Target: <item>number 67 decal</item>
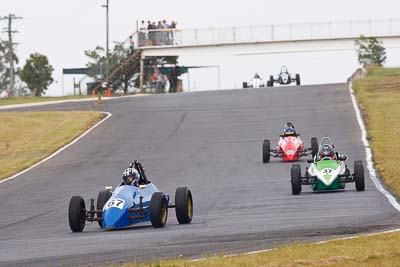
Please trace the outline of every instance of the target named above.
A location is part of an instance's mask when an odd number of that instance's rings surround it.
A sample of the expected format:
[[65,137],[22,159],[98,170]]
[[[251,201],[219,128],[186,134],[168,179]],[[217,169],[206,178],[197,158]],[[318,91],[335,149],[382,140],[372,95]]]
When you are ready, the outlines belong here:
[[106,208],[107,209],[111,208],[113,207],[118,208],[122,210],[125,202],[123,199],[115,198],[111,200],[107,203]]

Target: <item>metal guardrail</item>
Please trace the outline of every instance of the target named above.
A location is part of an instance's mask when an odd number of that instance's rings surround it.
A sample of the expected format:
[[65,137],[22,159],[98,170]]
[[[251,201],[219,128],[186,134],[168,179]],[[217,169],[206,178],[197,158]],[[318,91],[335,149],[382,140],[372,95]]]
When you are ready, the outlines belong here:
[[303,40],[324,39],[351,38],[357,38],[361,35],[370,36],[393,36],[400,35],[400,19],[369,19],[367,20],[331,21],[327,22],[307,23],[278,24],[270,25],[256,25],[232,27],[212,28],[176,29],[148,30],[139,32],[139,47],[190,45],[211,45],[241,43],[252,43],[257,42]]

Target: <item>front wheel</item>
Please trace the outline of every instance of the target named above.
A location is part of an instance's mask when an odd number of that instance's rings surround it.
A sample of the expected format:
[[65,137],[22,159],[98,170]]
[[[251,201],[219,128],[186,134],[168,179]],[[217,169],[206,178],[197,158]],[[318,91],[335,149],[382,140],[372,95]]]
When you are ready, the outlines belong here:
[[86,218],[86,210],[85,203],[82,197],[80,196],[73,196],[70,201],[69,206],[68,216],[70,228],[73,232],[82,232],[85,226]]
[[270,141],[268,140],[264,140],[263,143],[262,151],[263,159],[263,163],[268,163],[270,160]]
[[176,189],[175,198],[175,210],[177,219],[180,225],[181,224],[187,224],[191,222],[193,217],[193,201],[191,191],[186,187],[180,187]]
[[296,164],[293,164],[291,170],[291,178],[292,194],[295,195],[299,195],[301,191],[301,180],[300,182],[301,176],[301,169],[300,165]]
[[165,195],[161,192],[154,192],[152,196],[150,206],[150,214],[151,224],[156,228],[160,228],[165,226],[167,219],[168,214],[168,210],[167,203]]
[[316,137],[312,137],[311,140],[312,158],[313,156],[313,159],[318,152],[319,148],[318,143],[318,139]]
[[[112,194],[111,192],[107,190],[104,190],[99,192],[97,200],[97,210],[103,211],[102,210],[103,208],[106,203],[110,198]],[[102,213],[97,214],[98,222],[99,225],[102,229],[103,227]]]
[[274,79],[272,75],[271,74],[269,81],[269,86],[272,87],[273,87],[274,81]]
[[365,189],[364,170],[363,164],[362,161],[355,161],[354,164],[354,172],[355,186],[357,191],[364,191]]

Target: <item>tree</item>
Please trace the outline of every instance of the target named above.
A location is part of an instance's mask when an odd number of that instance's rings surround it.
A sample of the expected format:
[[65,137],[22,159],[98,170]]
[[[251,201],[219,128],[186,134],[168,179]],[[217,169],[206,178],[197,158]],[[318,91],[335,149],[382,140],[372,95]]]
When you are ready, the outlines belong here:
[[25,64],[20,74],[21,80],[25,82],[30,89],[31,89],[34,96],[40,96],[46,91],[48,86],[53,82],[52,73],[54,69],[49,63],[47,57],[38,53],[35,53],[30,55]]
[[10,54],[8,53],[12,53],[12,59],[14,63],[14,65],[18,64],[19,61],[17,55],[13,52],[15,51],[10,51],[9,46],[9,42],[7,41],[1,41],[0,44],[0,92],[8,88],[9,87],[10,77],[10,73],[9,69],[10,63]]
[[365,67],[369,65],[373,65],[382,67],[384,63],[386,60],[386,54],[385,49],[382,45],[382,42],[378,41],[375,37],[366,37],[362,35],[361,34],[360,38],[355,41],[357,46],[358,46],[357,53],[358,51],[358,59],[359,63]]
[[101,79],[106,67],[106,61],[105,52],[104,48],[98,46],[93,50],[85,50],[84,52],[87,57],[89,57],[90,61],[86,64],[86,66],[88,70],[88,76],[90,77],[97,78]]

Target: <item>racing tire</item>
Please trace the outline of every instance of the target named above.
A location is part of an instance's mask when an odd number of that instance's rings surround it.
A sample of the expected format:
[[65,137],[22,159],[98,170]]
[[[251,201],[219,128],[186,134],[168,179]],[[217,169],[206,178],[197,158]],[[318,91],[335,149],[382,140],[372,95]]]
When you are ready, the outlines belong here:
[[161,228],[165,226],[167,220],[168,214],[168,208],[166,198],[163,192],[154,192],[151,198],[150,209],[150,215],[151,223],[154,228]]
[[271,87],[273,87],[274,81],[274,79],[272,75],[270,76],[269,85]]
[[82,197],[80,196],[73,196],[70,201],[69,206],[68,216],[70,228],[73,232],[82,232],[85,226],[86,218],[86,210],[85,203]]
[[180,225],[181,224],[187,224],[191,222],[193,217],[193,200],[191,192],[187,187],[178,187],[175,193],[175,207],[176,217]]
[[270,160],[270,141],[268,140],[264,140],[263,143],[262,151],[263,159],[263,163],[268,163]]
[[248,88],[248,83],[247,82],[243,82],[243,88]]
[[[97,205],[96,209],[98,210],[102,210],[107,201],[109,200],[112,194],[113,193],[107,190],[104,190],[99,192],[97,200]],[[102,213],[98,213],[97,215],[99,227],[103,228]]]
[[354,162],[354,174],[355,186],[357,191],[364,191],[365,189],[364,171],[364,167],[362,161],[358,161],[360,160]]
[[298,74],[295,75],[296,80],[296,84],[298,87],[301,83],[300,79],[300,75]]
[[301,168],[299,164],[293,164],[291,170],[291,180],[292,194],[295,195],[299,195],[301,191],[301,180],[300,182],[301,176]]
[[314,158],[316,154],[317,154],[319,149],[318,140],[316,137],[312,137],[311,140],[311,141],[312,157]]

